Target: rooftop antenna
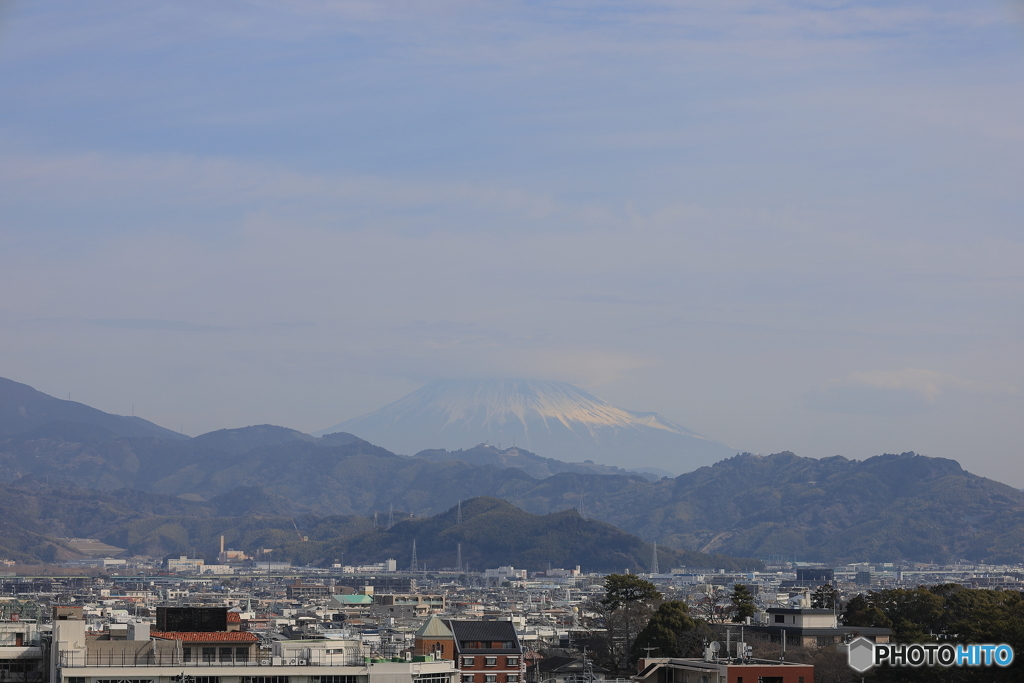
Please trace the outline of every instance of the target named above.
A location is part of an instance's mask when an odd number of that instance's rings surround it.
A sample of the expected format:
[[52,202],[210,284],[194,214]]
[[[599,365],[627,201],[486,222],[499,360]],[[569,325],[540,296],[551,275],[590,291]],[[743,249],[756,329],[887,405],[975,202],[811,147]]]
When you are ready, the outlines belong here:
[[658,556],[657,545],[655,541],[653,544],[652,557],[651,570],[651,574],[659,574]]

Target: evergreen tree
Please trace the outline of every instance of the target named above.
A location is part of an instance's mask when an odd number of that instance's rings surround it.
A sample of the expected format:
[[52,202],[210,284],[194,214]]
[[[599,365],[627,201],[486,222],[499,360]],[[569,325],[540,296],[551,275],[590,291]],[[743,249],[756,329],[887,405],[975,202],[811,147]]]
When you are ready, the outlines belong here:
[[823,585],[816,588],[811,597],[812,608],[825,609],[832,609],[836,607],[837,592],[834,587],[827,585]]
[[688,604],[681,601],[669,601],[661,604],[646,626],[638,635],[632,648],[633,659],[644,656],[649,648],[656,648],[649,653],[653,656],[668,657],[679,657],[691,655],[685,634],[694,631],[699,623],[690,616]]
[[743,623],[747,617],[752,617],[756,612],[756,608],[753,595],[747,586],[742,584],[736,584],[730,597],[733,607],[733,616],[732,621],[735,623]]

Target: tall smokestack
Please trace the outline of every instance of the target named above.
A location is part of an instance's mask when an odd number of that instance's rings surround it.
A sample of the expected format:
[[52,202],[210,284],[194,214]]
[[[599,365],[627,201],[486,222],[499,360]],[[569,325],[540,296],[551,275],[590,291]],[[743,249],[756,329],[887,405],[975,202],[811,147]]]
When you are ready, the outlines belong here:
[[224,546],[224,542],[225,538],[223,534],[220,537],[220,553],[223,557],[223,555],[225,551]]

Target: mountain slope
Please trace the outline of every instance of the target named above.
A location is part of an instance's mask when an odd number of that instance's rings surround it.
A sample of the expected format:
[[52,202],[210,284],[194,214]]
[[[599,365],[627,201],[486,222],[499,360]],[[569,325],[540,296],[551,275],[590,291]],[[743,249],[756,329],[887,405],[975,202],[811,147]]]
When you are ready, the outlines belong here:
[[[586,571],[649,571],[652,554],[652,545],[609,524],[583,518],[574,509],[543,515],[530,514],[505,501],[487,497],[466,500],[461,506],[461,524],[455,507],[429,518],[403,520],[389,529],[376,529],[327,547],[327,554],[336,557],[343,555],[349,563],[369,562],[381,557],[395,557],[403,569],[411,566],[413,540],[417,545],[418,568],[455,567],[460,543],[462,559],[476,572],[484,568],[510,565],[531,570],[579,565]],[[755,561],[704,555],[659,547],[659,566],[711,566],[731,569],[756,568],[759,563]]]
[[84,424],[105,428],[119,436],[153,436],[168,439],[187,439],[184,435],[169,430],[141,418],[109,414],[77,402],[59,399],[40,392],[29,386],[0,377],[0,436],[17,434],[58,421]]
[[736,454],[734,450],[719,442],[704,437],[652,413],[637,413],[618,408],[568,383],[516,380],[438,380],[379,410],[320,432],[346,431],[396,452],[415,453],[425,449],[456,450],[482,443],[516,445],[563,461],[593,461],[626,468],[651,467],[678,473]]
[[[568,463],[551,458],[546,458],[517,447],[501,449],[485,444],[481,444],[473,448],[456,451],[449,451],[442,449],[427,450],[416,453],[415,457],[440,462],[457,460],[474,465],[491,465],[501,468],[517,468],[538,479],[542,479],[557,473],[568,472],[599,474],[630,474],[631,472],[615,466],[600,465],[589,462]],[[651,478],[657,478],[642,472],[637,472]]]
[[[804,559],[836,562],[857,560],[888,561],[910,560],[945,562],[961,558],[990,562],[1021,562],[1024,558],[1024,492],[965,471],[954,461],[909,453],[880,455],[860,462],[838,456],[819,460],[783,453],[766,456],[742,454],[670,480],[652,483],[561,474],[543,480],[520,505],[529,510],[551,509],[554,501],[576,486],[585,494],[587,515],[616,522],[619,527],[665,544],[739,556],[797,555]],[[574,476],[574,484],[559,480]]]

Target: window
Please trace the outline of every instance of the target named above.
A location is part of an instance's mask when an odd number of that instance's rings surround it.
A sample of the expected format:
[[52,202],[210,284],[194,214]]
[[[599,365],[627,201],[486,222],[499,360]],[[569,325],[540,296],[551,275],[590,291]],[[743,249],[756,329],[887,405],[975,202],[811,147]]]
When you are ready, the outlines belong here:
[[497,657],[485,657],[485,666],[489,667],[493,667],[497,665]]
[[473,674],[463,674],[462,677],[462,683],[474,683],[474,678],[475,678]]
[[215,676],[195,676],[197,677],[192,677],[192,681],[195,683],[219,683],[219,677]]
[[517,674],[508,674],[506,678],[507,678],[507,683],[518,683],[519,679],[519,675]]
[[236,647],[235,650],[235,658],[236,662],[248,662],[249,658],[249,647]]
[[182,651],[183,653],[183,661],[188,662],[192,661],[192,647],[183,647]]
[[776,677],[770,676],[766,676],[762,677],[758,677],[758,683],[784,683],[784,678],[780,676]]
[[463,663],[463,667],[469,667],[474,666],[475,661],[475,657],[463,657],[462,659]]
[[153,683],[152,679],[97,679],[96,683]]
[[215,661],[216,655],[216,647],[202,647],[202,662],[211,662]]
[[219,650],[219,662],[232,662],[233,649],[232,647],[220,647]]
[[313,676],[313,683],[358,683],[358,676],[344,675],[327,675],[323,676]]
[[743,678],[744,677],[741,676],[737,677],[737,683],[743,683]]
[[804,678],[803,676],[799,676],[798,679],[798,683],[804,683]]
[[511,656],[506,658],[508,668],[509,667],[519,667],[519,657],[515,656]]
[[485,683],[497,683],[497,675],[495,674],[486,674],[485,677]]
[[784,623],[785,621],[785,616],[781,614],[778,614],[774,615],[774,622],[777,623]]
[[85,677],[65,677],[63,680],[67,683],[85,683]]
[[242,677],[242,683],[289,683],[289,676],[253,676],[251,677]]

